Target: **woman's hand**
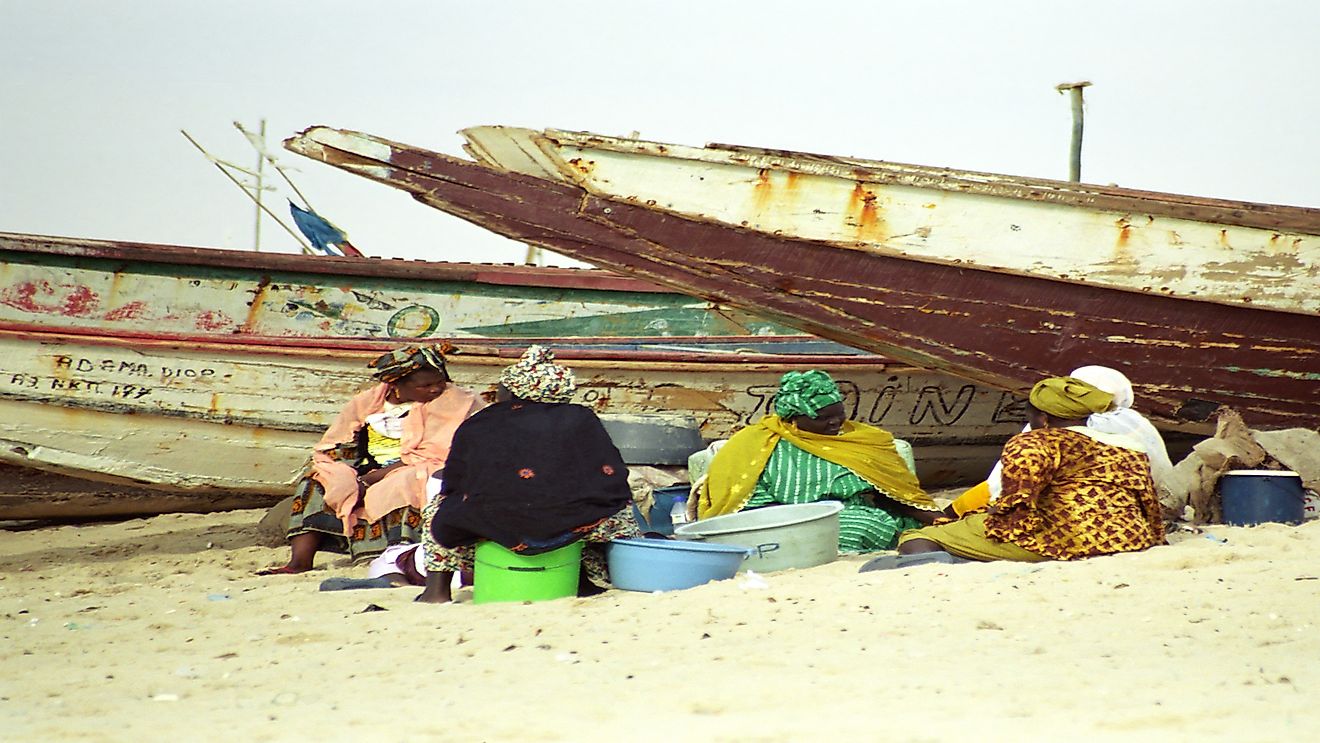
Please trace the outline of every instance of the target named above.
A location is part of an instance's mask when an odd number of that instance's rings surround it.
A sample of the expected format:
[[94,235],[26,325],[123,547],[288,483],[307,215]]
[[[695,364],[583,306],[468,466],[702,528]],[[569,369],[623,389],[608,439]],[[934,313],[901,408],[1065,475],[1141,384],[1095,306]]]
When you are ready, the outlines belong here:
[[392,472],[404,466],[405,466],[401,460],[388,466],[372,470],[358,477],[359,483],[364,487],[369,487],[379,482]]

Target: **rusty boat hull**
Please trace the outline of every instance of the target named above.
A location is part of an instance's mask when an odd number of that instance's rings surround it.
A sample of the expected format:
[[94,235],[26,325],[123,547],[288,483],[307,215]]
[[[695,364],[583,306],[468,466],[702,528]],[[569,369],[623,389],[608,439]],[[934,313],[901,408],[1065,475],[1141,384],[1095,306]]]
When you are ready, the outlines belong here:
[[[1089,282],[1086,275],[1053,272],[1047,255],[1033,258],[1040,266],[961,262],[953,249],[906,250],[885,242],[849,241],[725,221],[742,207],[708,203],[704,214],[685,213],[656,199],[625,198],[605,191],[608,184],[567,177],[544,177],[546,152],[530,147],[496,167],[354,132],[315,127],[285,142],[296,152],[406,191],[418,200],[507,236],[714,301],[747,309],[814,334],[1019,395],[1040,378],[1094,362],[1116,367],[1133,379],[1139,408],[1170,429],[1205,430],[1202,420],[1221,405],[1236,408],[1256,427],[1315,426],[1320,422],[1320,319],[1313,308],[1317,270],[1314,254],[1320,227],[1318,210],[1209,200],[1119,189],[1082,187],[997,176],[992,187],[972,188],[975,179],[922,174],[903,183],[918,190],[935,180],[943,214],[958,214],[960,193],[1007,206],[1033,205],[1031,225],[1118,213],[1128,227],[1176,218],[1198,224],[1176,239],[1208,235],[1227,243],[1179,255],[1229,256],[1235,229],[1284,240],[1283,280],[1239,270],[1240,285],[1230,287],[1223,274],[1188,271],[1189,280],[1167,290],[1133,283],[1141,270]],[[1051,249],[1061,262],[1077,268],[1072,256],[1101,250],[1075,229]],[[664,159],[653,143],[614,140],[613,146]],[[775,172],[775,153],[763,152],[746,167]],[[1211,300],[1198,298],[1196,287],[1213,278]],[[864,177],[863,163],[834,159]],[[683,187],[683,180],[656,178],[657,183]],[[778,153],[779,163],[795,153]]]

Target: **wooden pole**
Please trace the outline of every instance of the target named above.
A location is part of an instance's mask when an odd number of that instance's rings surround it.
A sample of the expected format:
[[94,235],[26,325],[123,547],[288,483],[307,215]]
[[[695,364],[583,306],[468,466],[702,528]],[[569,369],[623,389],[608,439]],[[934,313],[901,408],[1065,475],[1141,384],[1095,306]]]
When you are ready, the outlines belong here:
[[263,185],[264,157],[262,153],[265,145],[266,125],[266,119],[260,119],[259,134],[261,147],[258,151],[258,160],[255,178],[255,196],[256,208],[254,234],[254,252],[260,252],[261,228],[261,221],[263,216],[262,193]]
[[1081,155],[1084,124],[1083,89],[1093,84],[1088,80],[1070,83],[1062,83],[1056,86],[1056,90],[1062,95],[1066,90],[1070,93],[1073,124],[1070,150],[1069,171],[1069,180],[1073,182],[1080,182],[1081,174]]

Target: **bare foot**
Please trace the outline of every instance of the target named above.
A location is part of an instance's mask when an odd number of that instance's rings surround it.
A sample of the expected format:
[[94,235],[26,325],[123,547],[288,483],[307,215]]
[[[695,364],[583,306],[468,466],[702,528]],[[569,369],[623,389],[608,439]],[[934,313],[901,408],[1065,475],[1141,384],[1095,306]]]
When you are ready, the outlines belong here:
[[418,602],[429,603],[448,603],[452,601],[451,586],[453,573],[448,571],[437,571],[427,575],[424,591],[414,599]]
[[427,588],[413,600],[417,602],[428,603],[448,603],[452,601],[452,597],[449,591],[440,591]]

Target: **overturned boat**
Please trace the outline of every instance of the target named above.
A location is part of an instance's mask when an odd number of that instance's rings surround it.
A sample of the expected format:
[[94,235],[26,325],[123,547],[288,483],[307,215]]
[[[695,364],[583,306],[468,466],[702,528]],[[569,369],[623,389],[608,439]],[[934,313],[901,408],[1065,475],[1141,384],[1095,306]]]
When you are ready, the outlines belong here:
[[746,310],[843,343],[1020,395],[1041,377],[1095,362],[1119,368],[1134,381],[1140,407],[1166,427],[1206,430],[1199,422],[1221,406],[1237,408],[1255,427],[1316,426],[1320,419],[1320,211],[854,159],[721,145],[698,148],[583,133],[486,127],[464,131],[474,162],[351,131],[314,127],[285,142],[289,149],[409,192],[420,201],[519,240]]

